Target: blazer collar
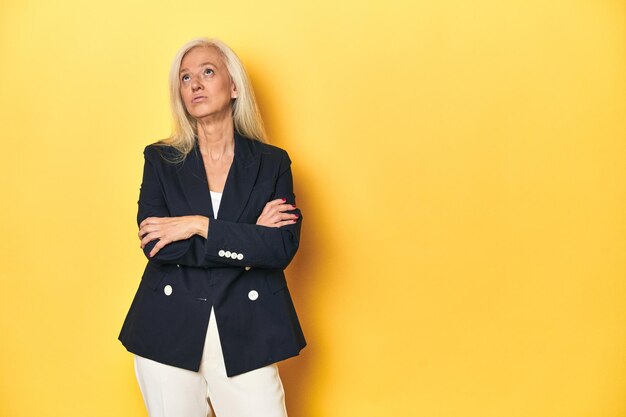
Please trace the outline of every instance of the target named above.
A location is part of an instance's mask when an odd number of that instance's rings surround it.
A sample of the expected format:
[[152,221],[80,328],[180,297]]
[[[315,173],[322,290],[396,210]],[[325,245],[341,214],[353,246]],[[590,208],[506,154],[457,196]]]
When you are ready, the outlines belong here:
[[[234,137],[234,158],[228,173],[218,212],[218,220],[238,221],[246,205],[259,171],[261,154],[254,140],[241,135],[235,130]],[[186,198],[194,213],[214,219],[214,215],[207,177],[197,138],[197,135],[194,148],[187,156],[179,172],[181,185]]]

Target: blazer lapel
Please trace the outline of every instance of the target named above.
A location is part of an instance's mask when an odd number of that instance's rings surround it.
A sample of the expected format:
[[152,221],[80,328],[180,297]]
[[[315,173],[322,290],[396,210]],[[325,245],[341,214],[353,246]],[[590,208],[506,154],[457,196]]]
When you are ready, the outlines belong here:
[[[233,162],[229,170],[218,212],[218,219],[232,221],[238,221],[249,198],[252,189],[257,177],[260,165],[260,153],[253,148],[253,140],[245,137],[235,131],[234,136],[235,149]],[[186,198],[194,213],[214,219],[213,210],[205,168],[196,137],[195,147],[187,156],[179,171],[180,185],[184,192]]]

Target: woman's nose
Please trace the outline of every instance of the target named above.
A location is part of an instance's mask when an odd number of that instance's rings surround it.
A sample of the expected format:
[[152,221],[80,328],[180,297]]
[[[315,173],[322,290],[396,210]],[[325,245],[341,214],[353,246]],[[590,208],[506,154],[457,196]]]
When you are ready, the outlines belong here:
[[202,85],[196,76],[192,78],[191,86],[194,91],[199,89],[203,86]]

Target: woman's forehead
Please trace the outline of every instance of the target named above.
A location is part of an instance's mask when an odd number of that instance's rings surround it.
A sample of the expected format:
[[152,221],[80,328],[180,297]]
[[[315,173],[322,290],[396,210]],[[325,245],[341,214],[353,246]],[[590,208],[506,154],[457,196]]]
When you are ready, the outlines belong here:
[[219,67],[222,63],[222,58],[216,48],[212,46],[201,45],[193,48],[188,51],[183,57],[181,61],[181,71],[186,70],[185,66],[193,65],[200,66],[204,65],[206,63],[210,63]]

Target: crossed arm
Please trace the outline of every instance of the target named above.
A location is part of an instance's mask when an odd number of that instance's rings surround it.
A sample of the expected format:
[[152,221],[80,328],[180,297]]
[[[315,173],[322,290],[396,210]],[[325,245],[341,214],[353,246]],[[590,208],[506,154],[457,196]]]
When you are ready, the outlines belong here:
[[[257,220],[256,224],[240,223],[197,215],[181,216],[171,216],[168,208],[156,170],[144,151],[144,169],[138,204],[137,222],[139,227],[138,235],[141,240],[141,246],[146,257],[153,262],[164,264],[179,264],[197,267],[253,266],[263,268],[286,268],[293,258],[298,248],[302,216],[300,210],[295,207],[295,196],[293,192],[293,180],[290,166],[291,162],[287,154],[281,160],[280,171],[274,194]],[[224,250],[244,255],[242,259],[223,257]]]

